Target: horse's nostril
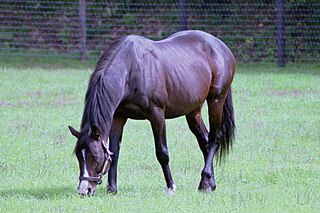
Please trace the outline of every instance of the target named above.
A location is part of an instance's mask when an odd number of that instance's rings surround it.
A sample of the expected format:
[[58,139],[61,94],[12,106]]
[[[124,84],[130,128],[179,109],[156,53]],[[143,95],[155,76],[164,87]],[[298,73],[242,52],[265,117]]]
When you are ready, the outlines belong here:
[[95,193],[95,188],[94,187],[90,187],[86,190],[88,190],[87,193],[88,196],[93,196]]
[[82,196],[87,196],[88,195],[88,191],[86,190],[87,191],[80,190],[79,189],[78,194]]
[[79,185],[78,190],[78,194],[82,196],[90,196],[92,193],[92,187],[88,186],[90,187],[86,186],[88,187],[80,187]]
[[89,196],[93,196],[95,192],[95,188],[93,186],[89,186],[88,188],[79,189],[78,192],[78,194],[85,197],[86,196],[91,197]]

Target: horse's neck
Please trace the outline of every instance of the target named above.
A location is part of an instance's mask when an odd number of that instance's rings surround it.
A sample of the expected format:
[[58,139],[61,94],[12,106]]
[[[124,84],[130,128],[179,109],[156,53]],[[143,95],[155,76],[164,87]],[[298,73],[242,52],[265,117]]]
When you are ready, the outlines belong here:
[[83,115],[82,126],[84,126],[88,124],[97,126],[101,131],[102,135],[106,140],[109,135],[114,114],[123,97],[125,85],[125,75],[122,73],[117,73],[111,69],[111,72],[105,73],[102,71],[93,74],[89,83],[86,97],[85,110]]
[[107,108],[106,112],[108,113],[104,114],[107,116],[102,119],[106,119],[106,125],[103,134],[105,141],[108,138],[112,123],[114,114],[123,97],[124,89],[122,85],[125,83],[122,78],[108,78],[108,82],[106,90],[101,92],[107,93],[104,99],[103,98],[104,103],[103,103],[106,108]]

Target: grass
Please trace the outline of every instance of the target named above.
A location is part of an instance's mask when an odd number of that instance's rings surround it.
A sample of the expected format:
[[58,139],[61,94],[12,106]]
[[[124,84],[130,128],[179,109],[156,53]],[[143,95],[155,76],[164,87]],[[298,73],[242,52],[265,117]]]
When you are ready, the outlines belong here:
[[149,123],[145,121],[129,121],[125,129],[119,165],[118,194],[114,196],[105,194],[106,176],[103,184],[98,187],[96,196],[89,198],[80,198],[76,192],[78,172],[77,160],[72,154],[75,140],[68,131],[67,125],[79,126],[82,114],[84,97],[89,76],[94,66],[93,60],[83,64],[73,59],[29,58],[17,58],[1,57],[0,63],[0,212],[182,212],[318,212],[320,208],[320,121],[320,65],[301,65],[292,64],[283,69],[270,64],[259,64],[239,65],[233,84],[234,107],[236,112],[237,140],[225,163],[216,167],[217,190],[210,194],[198,193],[197,189],[203,164],[202,156],[195,139],[188,129],[184,118],[169,120],[167,126],[171,168],[177,187],[176,193],[172,197],[165,195],[165,182],[154,152],[153,140]]

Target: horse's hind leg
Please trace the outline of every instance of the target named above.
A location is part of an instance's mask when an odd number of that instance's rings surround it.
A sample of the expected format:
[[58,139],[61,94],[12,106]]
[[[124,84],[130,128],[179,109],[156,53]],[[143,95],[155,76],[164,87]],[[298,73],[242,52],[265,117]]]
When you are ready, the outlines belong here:
[[160,108],[156,107],[154,107],[150,110],[149,119],[149,120],[151,124],[154,136],[155,145],[156,153],[157,160],[158,160],[162,168],[164,176],[166,181],[167,187],[167,194],[170,194],[169,195],[173,193],[175,189],[175,185],[173,181],[169,165],[169,156],[167,147],[166,136],[166,130],[165,121],[164,110]]
[[[197,139],[200,148],[203,154],[205,164],[206,164],[208,156],[208,148],[209,143],[208,136],[208,132],[201,115],[201,107],[200,107],[195,110],[186,116],[187,121],[190,129]],[[209,176],[202,177],[201,181],[199,186],[199,190],[211,190],[215,185],[213,177],[213,175],[209,177]],[[211,163],[211,169],[209,173],[210,175],[213,171],[213,168]],[[204,172],[202,172],[202,176],[203,176]]]
[[208,109],[209,113],[209,123],[210,127],[208,145],[207,150],[208,148],[208,154],[205,161],[205,166],[201,174],[201,181],[199,185],[199,190],[202,190],[208,192],[215,190],[216,186],[215,180],[214,178],[213,159],[215,155],[219,148],[219,142],[221,135],[221,128],[223,109],[224,101],[225,99],[223,95],[215,96],[209,95],[207,98]]
[[208,132],[206,127],[203,121],[201,114],[201,109],[202,105],[195,110],[187,115],[186,114],[186,119],[188,123],[189,128],[193,134],[194,134],[197,139],[199,146],[202,152],[204,157],[204,160],[205,162],[208,154]]

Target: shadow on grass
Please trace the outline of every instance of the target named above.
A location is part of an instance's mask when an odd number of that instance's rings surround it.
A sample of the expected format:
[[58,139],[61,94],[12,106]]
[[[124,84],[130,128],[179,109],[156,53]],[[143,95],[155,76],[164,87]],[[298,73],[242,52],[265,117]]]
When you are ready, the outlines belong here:
[[43,200],[51,200],[59,198],[65,198],[74,196],[77,194],[75,189],[71,187],[70,187],[60,186],[62,187],[44,188],[35,188],[25,189],[21,188],[5,190],[0,190],[0,197],[3,199],[11,199],[15,197],[18,198],[33,198]]

